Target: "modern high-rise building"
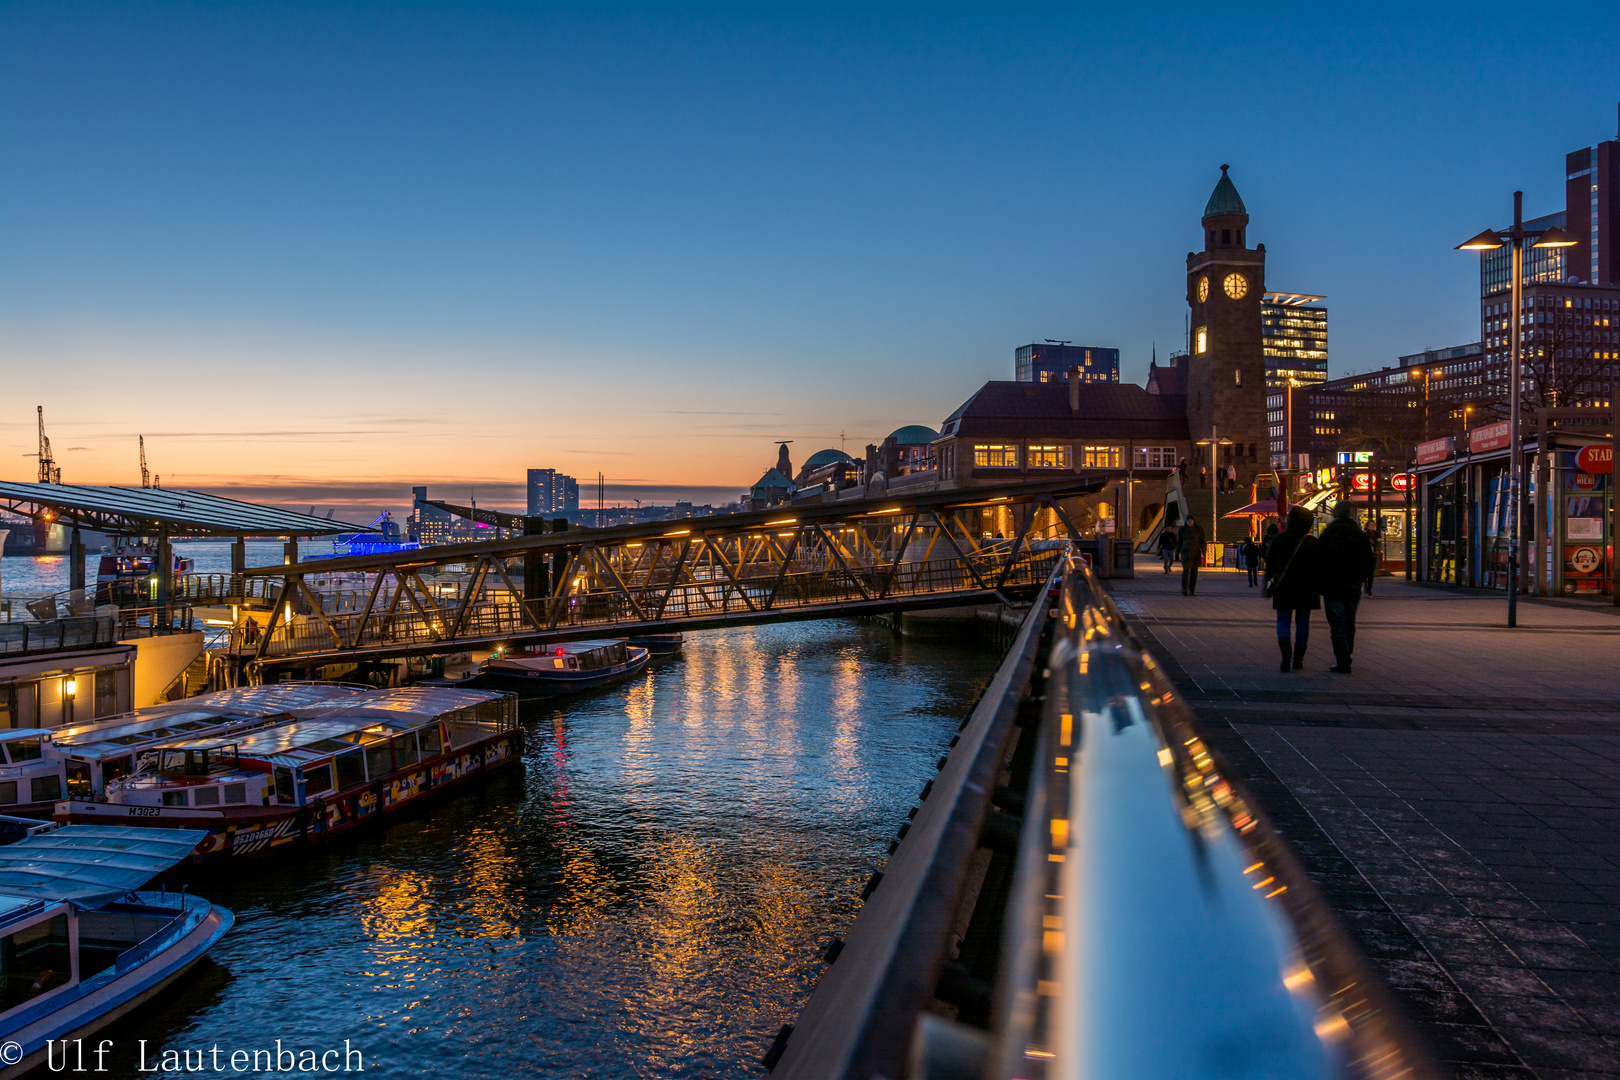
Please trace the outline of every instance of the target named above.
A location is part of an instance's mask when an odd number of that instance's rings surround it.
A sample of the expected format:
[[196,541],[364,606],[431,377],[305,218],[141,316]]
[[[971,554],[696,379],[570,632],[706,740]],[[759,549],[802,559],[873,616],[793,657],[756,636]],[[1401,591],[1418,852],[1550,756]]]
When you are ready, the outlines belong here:
[[533,517],[554,514],[566,514],[577,510],[579,505],[578,484],[575,478],[559,473],[553,469],[528,469],[527,474],[527,515]]
[[412,488],[414,499],[413,508],[407,524],[409,538],[425,546],[451,543],[459,519],[446,511],[427,503],[427,486],[417,486]]
[[1120,353],[1118,349],[1071,345],[1066,343],[1034,343],[1017,348],[1015,355],[1015,382],[1067,381],[1071,370],[1078,369],[1080,382],[1119,382]]
[[1318,384],[1328,380],[1328,319],[1323,296],[1273,292],[1263,295],[1261,310],[1263,347],[1268,389],[1304,384]]
[[1566,230],[1579,241],[1569,252],[1569,269],[1579,278],[1593,285],[1620,285],[1620,135],[1615,139],[1566,154]]

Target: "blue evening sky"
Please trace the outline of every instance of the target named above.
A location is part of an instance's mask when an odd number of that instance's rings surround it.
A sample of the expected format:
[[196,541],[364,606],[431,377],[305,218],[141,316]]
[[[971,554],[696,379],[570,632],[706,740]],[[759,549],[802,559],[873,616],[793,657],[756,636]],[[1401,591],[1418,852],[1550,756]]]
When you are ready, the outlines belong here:
[[1125,379],[1140,382],[1154,341],[1162,356],[1183,342],[1183,266],[1220,163],[1227,162],[1269,256],[1268,287],[1328,295],[1333,374],[1383,365],[1405,352],[1478,340],[1477,261],[1451,246],[1508,215],[1518,186],[1531,216],[1562,208],[1563,153],[1615,136],[1620,26],[1597,7],[1127,6],[816,5],[118,4],[0,4],[0,455],[5,479],[31,477],[35,404],[42,404],[68,481],[133,483],[136,433],[167,482],[350,511],[407,504],[411,482],[513,505],[525,466],[609,476],[609,499],[732,498],[774,460],[773,439],[794,438],[795,461],[845,434],[852,453],[904,423],[937,423],[986,379],[1011,377],[1014,347],[1050,336],[1122,349]]

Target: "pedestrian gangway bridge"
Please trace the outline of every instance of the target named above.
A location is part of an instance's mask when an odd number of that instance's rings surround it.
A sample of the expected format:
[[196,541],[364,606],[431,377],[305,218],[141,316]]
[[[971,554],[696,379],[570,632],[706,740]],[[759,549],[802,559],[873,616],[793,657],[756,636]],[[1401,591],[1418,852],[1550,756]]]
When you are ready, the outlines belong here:
[[1066,540],[1079,538],[1074,497],[1099,490],[1102,479],[1073,475],[1055,480],[797,504],[738,514],[597,529],[567,529],[466,544],[306,561],[224,575],[177,577],[173,601],[246,607],[250,617],[236,620],[227,649],[242,675],[261,678],[286,669],[591,637],[675,632],[756,623],[1026,599],[1048,576]]

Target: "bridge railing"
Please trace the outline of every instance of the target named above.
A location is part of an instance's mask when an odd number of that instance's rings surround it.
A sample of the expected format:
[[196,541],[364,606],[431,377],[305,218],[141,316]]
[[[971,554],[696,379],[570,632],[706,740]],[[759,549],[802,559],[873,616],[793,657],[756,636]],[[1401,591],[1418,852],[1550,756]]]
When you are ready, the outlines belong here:
[[[704,567],[681,569],[679,584],[670,575],[656,576],[635,588],[615,588],[591,575],[588,587],[569,585],[562,595],[525,601],[485,578],[484,591],[464,606],[465,588],[441,597],[380,588],[378,597],[363,596],[344,610],[320,593],[321,611],[315,613],[301,594],[288,601],[301,617],[276,623],[261,653],[267,659],[372,647],[432,646],[453,641],[489,640],[561,629],[597,627],[610,631],[616,625],[749,614],[941,593],[956,593],[1037,584],[1046,578],[1059,552],[1049,545],[1023,551],[1009,566],[1006,552],[923,562],[835,567],[822,552],[792,563],[785,574],[779,567],[751,567],[735,575]],[[232,651],[259,654],[261,646],[252,628],[240,628],[232,635]]]
[[[1006,659],[898,838],[887,866],[868,883],[864,906],[795,1025],[783,1029],[765,1063],[791,1078],[973,1077],[991,1080],[1104,1077],[1432,1078],[1442,1074],[1249,792],[1209,742],[1163,671],[1135,640],[1092,573],[1077,559],[1067,559],[1028,615]],[[940,1016],[939,1002],[954,1006],[955,1020]]]

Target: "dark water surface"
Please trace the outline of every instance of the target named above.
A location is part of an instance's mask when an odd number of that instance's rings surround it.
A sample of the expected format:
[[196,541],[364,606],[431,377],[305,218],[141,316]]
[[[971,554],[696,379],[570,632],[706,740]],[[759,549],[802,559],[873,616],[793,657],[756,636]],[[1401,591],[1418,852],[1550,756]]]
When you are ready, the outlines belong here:
[[287,1047],[362,1050],[368,1075],[740,1077],[760,1075],[754,1064],[780,1024],[792,1021],[821,971],[820,951],[854,919],[859,891],[1000,658],[968,632],[897,640],[888,631],[841,620],[689,634],[686,655],[610,692],[526,711],[528,739],[524,770],[315,855],[256,864],[193,878],[191,888],[237,912],[238,924],[181,992],[115,1027],[117,1076],[167,1075],[138,1071],[137,1040],[147,1039],[145,1066],[154,1066],[164,1050],[219,1048],[226,1073],[230,1050]]

